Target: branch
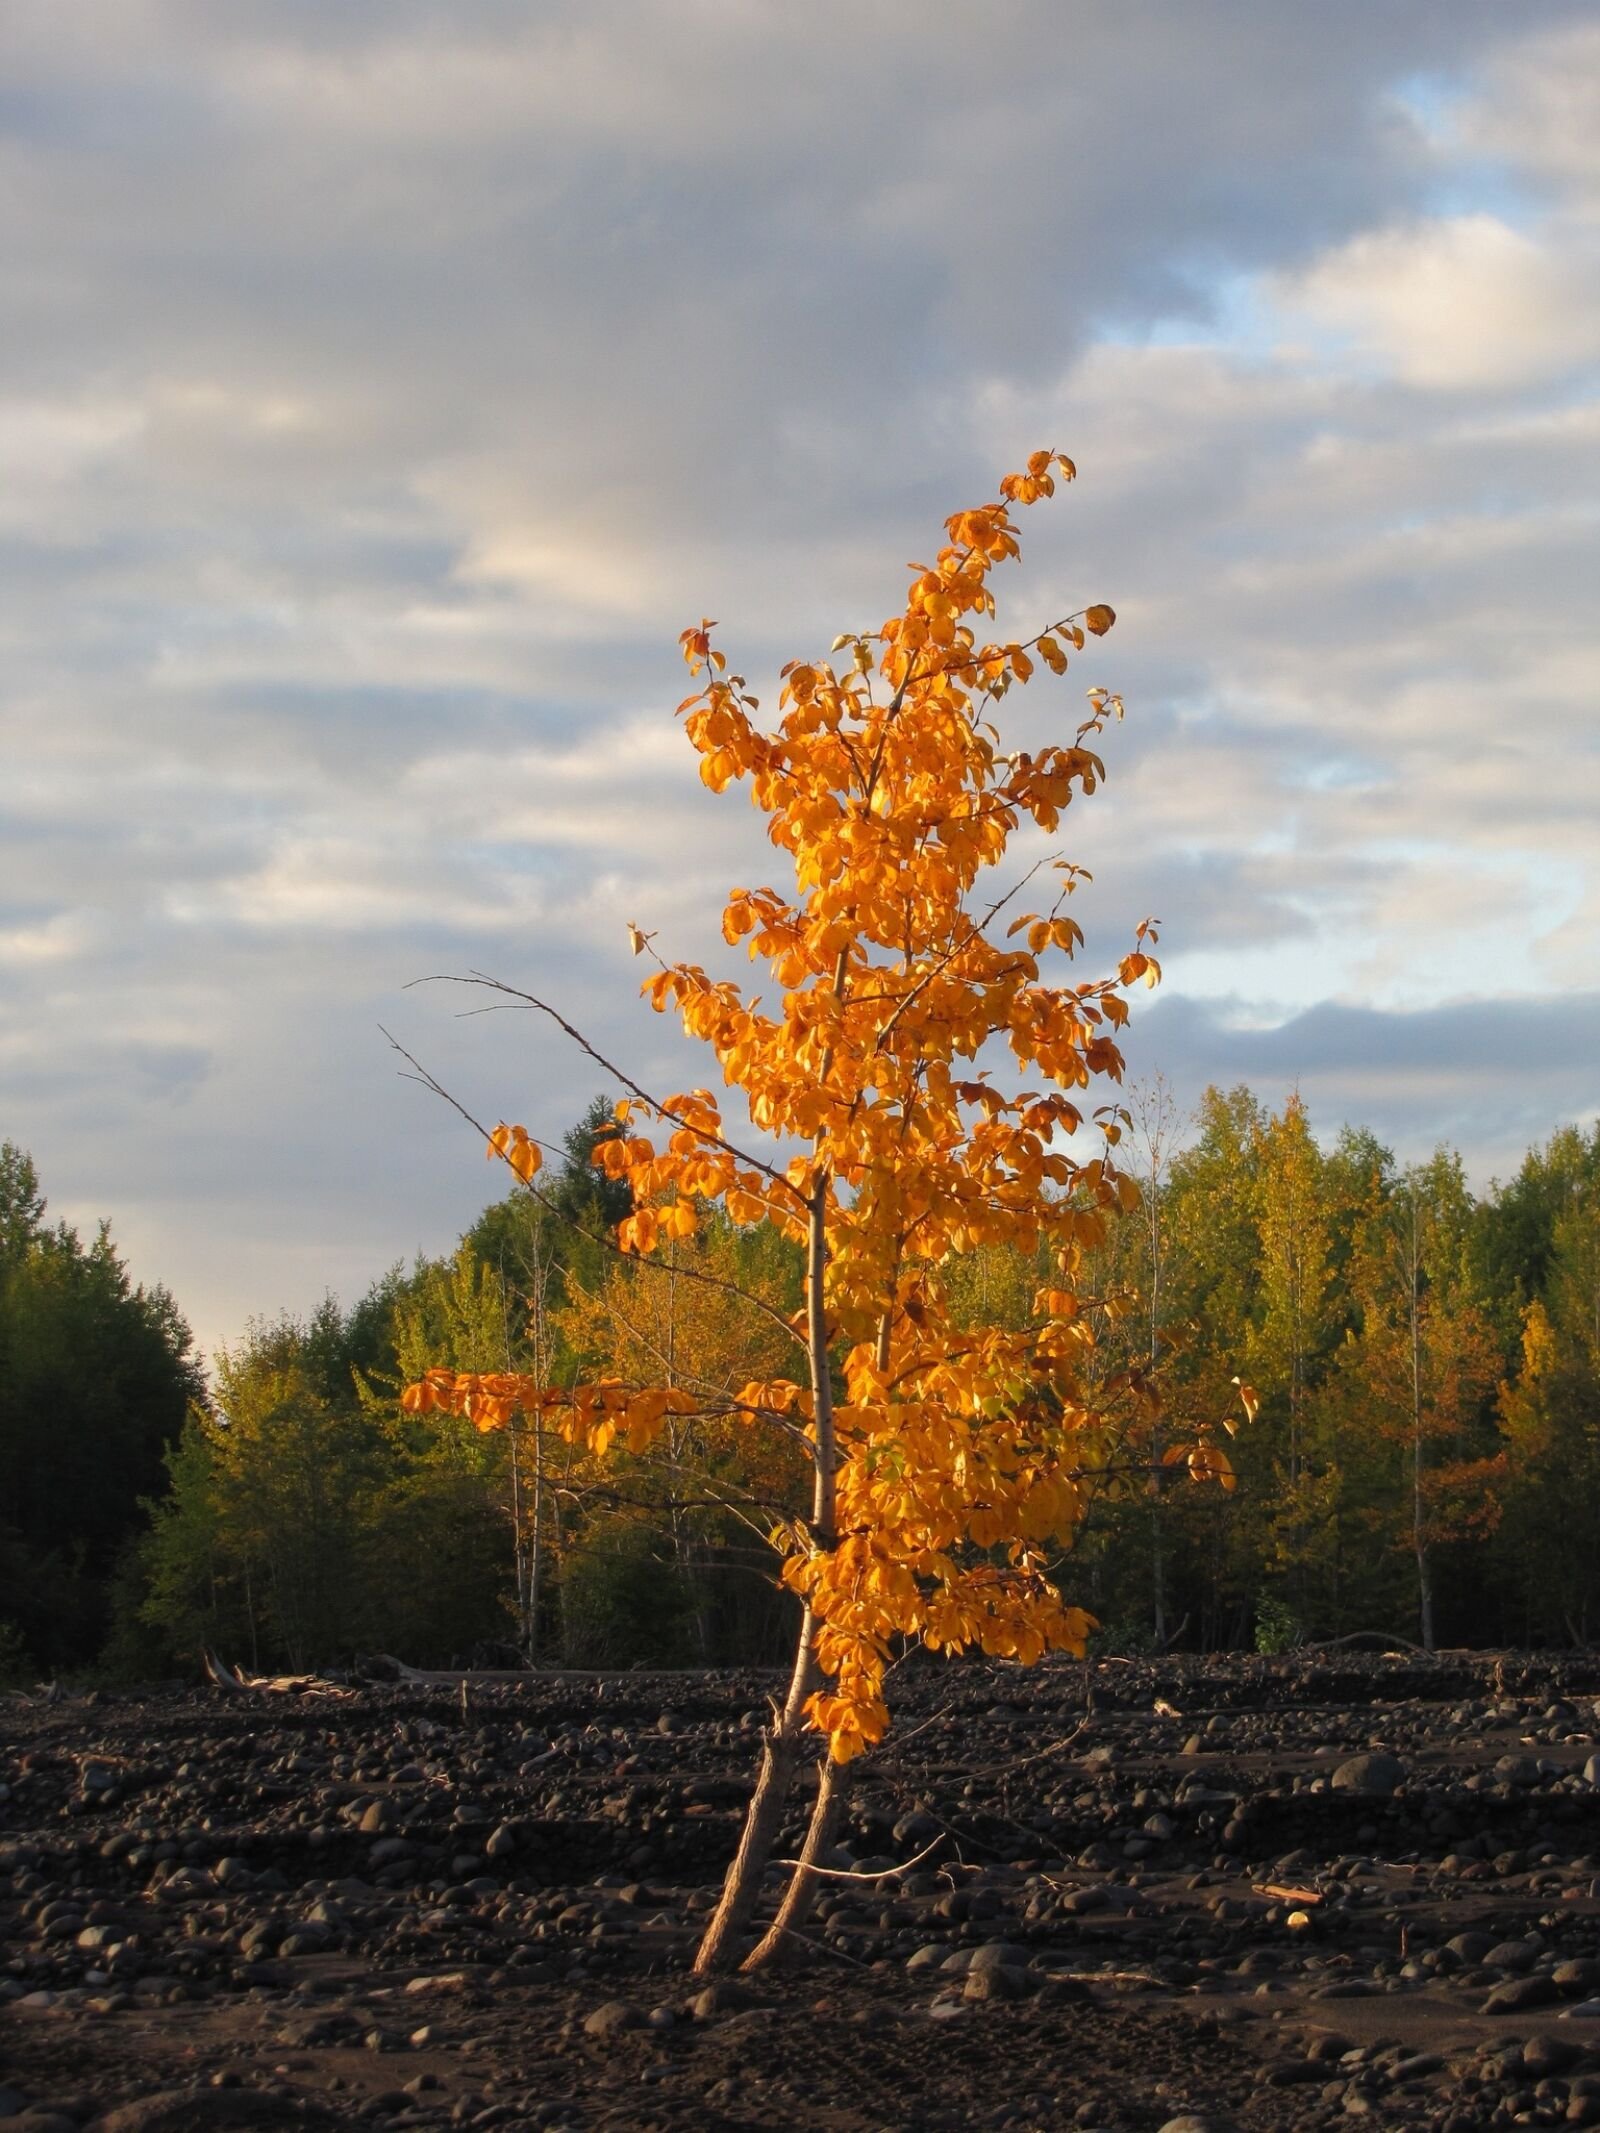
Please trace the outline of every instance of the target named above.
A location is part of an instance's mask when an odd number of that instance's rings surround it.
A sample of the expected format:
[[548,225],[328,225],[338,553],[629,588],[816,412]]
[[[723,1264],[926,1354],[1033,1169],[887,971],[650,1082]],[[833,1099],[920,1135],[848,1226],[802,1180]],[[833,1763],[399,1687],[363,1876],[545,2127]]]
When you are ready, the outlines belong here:
[[[556,1221],[627,1265],[665,1276],[676,1275],[735,1296],[777,1324],[806,1353],[806,1343],[787,1318],[769,1303],[734,1282],[701,1270],[682,1266],[670,1267],[655,1259],[625,1252],[607,1232],[592,1230],[556,1204],[549,1194],[531,1180],[521,1179],[520,1183]],[[382,1024],[377,1025],[394,1051],[414,1070],[410,1076],[450,1106],[488,1144],[492,1138],[482,1123],[413,1056]]]
[[791,1193],[803,1209],[807,1202],[779,1169],[759,1158],[748,1154],[718,1134],[694,1125],[655,1098],[622,1069],[597,1050],[582,1033],[546,1001],[483,973],[474,971],[464,977],[440,972],[411,982],[406,989],[434,982],[477,987],[498,993],[521,1004],[525,1010],[535,1010],[548,1016],[585,1054],[654,1113],[722,1150],[735,1160],[757,1170]]

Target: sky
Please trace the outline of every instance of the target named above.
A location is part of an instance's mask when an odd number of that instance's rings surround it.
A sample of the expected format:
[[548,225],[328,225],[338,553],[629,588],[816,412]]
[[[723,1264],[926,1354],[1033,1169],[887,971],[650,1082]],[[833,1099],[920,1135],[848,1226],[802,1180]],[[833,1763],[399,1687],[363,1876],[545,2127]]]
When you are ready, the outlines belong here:
[[1103,791],[1068,814],[1063,847],[1095,875],[1073,905],[1099,969],[1155,914],[1166,978],[1130,1032],[1130,1075],[1301,1093],[1320,1133],[1363,1122],[1407,1160],[1449,1140],[1483,1186],[1560,1125],[1600,1110],[1600,19],[1588,1],[987,0],[981,9],[932,0],[450,0],[7,0],[0,39],[0,1133],[32,1151],[53,1213],[88,1230],[105,1215],[136,1278],[170,1287],[207,1350],[331,1290],[351,1302],[394,1260],[448,1249],[495,1187],[471,1132],[399,1071],[388,1028],[475,1113],[558,1138],[603,1082],[551,1029],[414,980],[480,969],[549,997],[646,1081],[685,1087],[705,1070],[638,1000],[630,921],[670,956],[710,961],[725,889],[771,878],[775,859],[742,792],[706,794],[672,710],[686,691],[676,633],[705,614],[752,685],[900,606],[908,563],[1035,446],[1070,452],[1080,479],[1031,515],[1005,615],[1016,632],[1092,600],[1116,606],[1118,628],[1067,676],[1005,706],[1020,740],[1061,733],[1095,681],[1125,697]]

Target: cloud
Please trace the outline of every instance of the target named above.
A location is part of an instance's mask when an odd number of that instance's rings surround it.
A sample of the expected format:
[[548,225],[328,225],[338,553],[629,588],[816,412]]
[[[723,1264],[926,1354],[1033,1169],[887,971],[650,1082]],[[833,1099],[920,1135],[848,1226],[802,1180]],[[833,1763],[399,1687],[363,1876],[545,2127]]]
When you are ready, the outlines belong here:
[[[69,38],[48,0],[17,0],[0,19],[0,264],[9,325],[0,357],[0,752],[1,1131],[32,1146],[59,1213],[114,1213],[140,1273],[168,1278],[209,1339],[451,1237],[487,1188],[468,1137],[391,1074],[381,1020],[482,1109],[558,1134],[594,1092],[594,1074],[523,1020],[454,1021],[446,994],[402,990],[427,971],[489,967],[559,998],[608,1046],[676,1079],[690,1056],[636,1000],[625,922],[704,955],[726,884],[770,877],[778,861],[742,798],[708,796],[674,722],[677,629],[707,611],[764,697],[777,664],[897,605],[904,563],[1036,441],[1073,450],[1082,480],[1028,526],[1018,626],[1072,598],[1111,599],[1121,621],[1058,691],[1007,700],[1019,739],[1059,734],[1096,678],[1127,696],[1105,792],[1067,818],[1093,958],[1118,953],[1139,917],[1158,912],[1173,999],[1146,1026],[1225,1054],[1234,998],[1291,1032],[1317,1014],[1439,1015],[1468,992],[1552,1012],[1600,984],[1592,566],[1600,420],[1584,361],[1594,328],[1596,181],[1588,9],[1464,1],[1448,20],[1368,0],[1337,10],[1007,0],[969,18],[855,0],[784,11],[725,0],[523,8],[297,0],[83,0]],[[1448,1112],[1486,1148],[1593,1099],[1531,1068],[1514,1099]]]
[[1591,367],[1600,341],[1600,246],[1580,251],[1527,234],[1486,213],[1430,220],[1359,236],[1280,284],[1280,299],[1289,311],[1350,336],[1358,355],[1384,365],[1403,381],[1424,388],[1491,388],[1538,383]]
[[1167,1072],[1183,1104],[1192,1104],[1205,1087],[1246,1084],[1275,1108],[1298,1089],[1324,1141],[1346,1124],[1370,1127],[1404,1161],[1425,1159],[1441,1143],[1471,1150],[1478,1189],[1514,1171],[1531,1142],[1547,1134],[1551,1120],[1596,1116],[1593,1063],[1600,1040],[1600,991],[1554,999],[1490,998],[1456,1000],[1428,1010],[1392,1012],[1328,1001],[1286,1020],[1262,1019],[1262,1010],[1240,1001],[1164,1001],[1142,1016],[1127,1051],[1135,1073]]

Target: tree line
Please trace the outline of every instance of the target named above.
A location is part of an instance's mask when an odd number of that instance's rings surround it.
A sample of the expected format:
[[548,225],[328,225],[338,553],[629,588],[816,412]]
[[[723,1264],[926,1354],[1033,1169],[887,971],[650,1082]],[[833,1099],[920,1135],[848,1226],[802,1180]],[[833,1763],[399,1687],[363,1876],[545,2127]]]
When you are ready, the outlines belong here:
[[[206,1646],[254,1667],[310,1667],[381,1649],[421,1664],[495,1655],[568,1665],[776,1660],[793,1628],[767,1539],[800,1499],[801,1457],[729,1421],[672,1423],[645,1455],[598,1460],[535,1423],[486,1435],[458,1415],[406,1413],[399,1393],[428,1366],[531,1373],[555,1387],[600,1377],[725,1392],[783,1367],[774,1318],[801,1308],[800,1254],[773,1230],[708,1219],[661,1263],[624,1260],[608,1246],[628,1193],[590,1160],[611,1108],[599,1100],[575,1126],[542,1202],[521,1191],[490,1206],[449,1257],[388,1269],[353,1306],[254,1322],[205,1377],[174,1299],[133,1282],[104,1225],[89,1245],[47,1215],[32,1161],[8,1142],[0,1151],[0,1675],[94,1665],[123,1677],[188,1671]],[[1127,1433],[1085,1451],[1090,1509],[1061,1573],[1064,1591],[1099,1618],[1101,1649],[1271,1647],[1372,1629],[1432,1644],[1589,1642],[1600,1630],[1600,1130],[1567,1128],[1529,1153],[1513,1178],[1476,1195],[1453,1151],[1401,1166],[1370,1132],[1348,1127],[1324,1149],[1298,1097],[1273,1110],[1248,1089],[1210,1090],[1189,1118],[1160,1083],[1134,1090],[1119,1156],[1141,1183],[1140,1201],[1087,1254],[1078,1306],[1096,1319],[1095,1374],[1139,1387]],[[1042,1270],[990,1245],[951,1266],[954,1307],[973,1325],[1022,1324]],[[1241,1381],[1260,1403],[1228,1447],[1239,1483],[1231,1493],[1180,1487],[1166,1452],[1237,1411]]]

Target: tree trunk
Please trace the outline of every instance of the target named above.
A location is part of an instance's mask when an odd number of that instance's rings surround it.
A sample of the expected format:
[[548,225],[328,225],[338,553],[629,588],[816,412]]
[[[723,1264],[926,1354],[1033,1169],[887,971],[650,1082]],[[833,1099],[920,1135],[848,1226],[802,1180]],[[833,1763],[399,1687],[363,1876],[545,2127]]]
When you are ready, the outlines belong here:
[[[768,1732],[757,1781],[735,1856],[729,1867],[719,1901],[694,1959],[694,1973],[701,1976],[728,1966],[739,1954],[738,1944],[753,1915],[794,1778],[805,1721],[804,1706],[819,1677],[813,1646],[815,1619],[809,1605],[803,1613],[788,1694],[775,1726]],[[827,1173],[819,1167],[810,1202],[807,1253],[807,1348],[813,1400],[814,1478],[811,1537],[817,1550],[830,1551],[835,1543],[835,1446],[831,1375],[825,1305]]]
[[747,1972],[758,1970],[774,1959],[790,1933],[803,1925],[814,1901],[818,1878],[813,1870],[831,1844],[845,1792],[841,1767],[829,1756],[820,1765],[817,1795],[799,1859],[771,1926],[740,1967]]
[[731,1966],[739,1952],[738,1943],[749,1925],[783,1817],[796,1768],[805,1720],[803,1706],[814,1685],[816,1670],[812,1648],[813,1618],[809,1606],[803,1614],[794,1667],[784,1705],[765,1742],[757,1780],[736,1853],[725,1878],[722,1894],[695,1956],[693,1973],[703,1976]]

